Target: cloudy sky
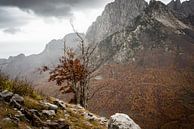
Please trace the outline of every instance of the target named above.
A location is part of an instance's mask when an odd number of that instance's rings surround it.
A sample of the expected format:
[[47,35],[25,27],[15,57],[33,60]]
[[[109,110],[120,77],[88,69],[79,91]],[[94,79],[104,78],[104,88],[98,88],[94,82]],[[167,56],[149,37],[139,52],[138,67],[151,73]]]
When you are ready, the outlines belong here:
[[[36,53],[40,53],[48,42],[53,39],[60,39],[64,37],[64,35],[73,32],[69,22],[72,21],[77,31],[85,33],[87,29],[96,18],[102,12],[105,5],[110,2],[115,0],[0,0],[0,58],[5,58],[23,53],[26,55],[28,55]],[[166,3],[171,0],[161,0]]]

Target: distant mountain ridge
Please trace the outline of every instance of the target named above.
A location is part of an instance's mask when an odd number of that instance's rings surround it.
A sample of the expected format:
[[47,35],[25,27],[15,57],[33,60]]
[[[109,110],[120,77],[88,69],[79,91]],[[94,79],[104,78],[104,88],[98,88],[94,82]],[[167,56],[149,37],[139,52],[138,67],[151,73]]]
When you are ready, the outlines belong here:
[[[71,34],[66,35],[63,39],[53,40],[48,43],[43,51],[39,54],[35,54],[28,56],[23,55],[25,54],[20,54],[16,56],[10,57],[8,59],[4,59],[0,60],[0,67],[2,71],[9,75],[13,78],[18,77],[23,77],[28,79],[32,81],[36,80],[38,77],[36,71],[37,73],[37,69],[44,65],[48,65],[48,66],[52,65],[56,65],[59,60],[63,55],[64,51],[64,47],[71,47],[75,48],[78,44],[79,40],[76,34],[75,33],[71,33]],[[79,34],[84,37],[84,34]]]

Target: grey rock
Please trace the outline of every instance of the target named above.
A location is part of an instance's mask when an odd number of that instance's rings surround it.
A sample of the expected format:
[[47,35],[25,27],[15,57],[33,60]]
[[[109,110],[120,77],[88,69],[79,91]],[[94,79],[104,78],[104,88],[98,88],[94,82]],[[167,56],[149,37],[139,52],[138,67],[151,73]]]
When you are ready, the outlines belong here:
[[46,108],[50,110],[57,110],[59,107],[57,105],[53,104],[50,103],[45,101],[41,101],[40,103]]
[[11,98],[13,95],[13,93],[8,91],[9,90],[5,90],[0,93],[0,98],[8,102],[9,102]]
[[17,115],[14,116],[17,118],[21,119],[25,119],[25,115],[20,111],[19,110]]
[[63,109],[66,109],[66,106],[64,102],[58,99],[56,99],[53,103],[59,107]]
[[42,113],[49,116],[55,116],[56,114],[55,115],[55,110],[43,110]]
[[41,114],[38,110],[32,109],[28,110],[33,114],[38,115],[36,116],[41,116]]
[[100,117],[96,119],[102,124],[107,124],[108,123],[108,119],[104,117]]
[[46,122],[45,125],[50,128],[53,129],[70,129],[70,126],[64,122],[58,121],[52,121],[50,120]]
[[94,114],[86,112],[85,112],[84,116],[87,120],[92,121],[96,120],[97,118]]
[[22,107],[22,105],[15,100],[11,100],[10,103],[10,105],[14,107],[15,108],[19,109],[19,111]]
[[1,121],[8,122],[12,122],[12,120],[8,117],[6,118],[5,118]]
[[177,15],[180,19],[187,18],[190,16],[194,16],[194,1],[192,0],[185,1],[181,3],[181,1],[179,0],[172,0],[169,4],[168,2],[168,7],[172,9],[172,11],[173,9],[176,14],[177,12]]
[[25,127],[28,129],[34,129],[29,126]]
[[141,129],[128,115],[119,113],[114,114],[116,115],[111,116],[111,117],[108,124],[108,129]]
[[43,104],[47,107],[48,107],[49,110],[57,110],[58,108],[58,106],[57,105],[46,102],[43,102]]
[[14,94],[12,98],[11,97],[11,101],[15,101],[19,103],[19,104],[23,104],[24,102],[24,98],[21,96],[17,94]]

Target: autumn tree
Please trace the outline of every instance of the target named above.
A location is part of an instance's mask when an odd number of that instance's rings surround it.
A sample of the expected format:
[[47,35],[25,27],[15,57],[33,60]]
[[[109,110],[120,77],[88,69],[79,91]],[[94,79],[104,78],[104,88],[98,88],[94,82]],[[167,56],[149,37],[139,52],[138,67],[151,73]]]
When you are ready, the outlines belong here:
[[73,26],[72,26],[78,38],[80,43],[78,49],[79,47],[79,50],[67,49],[67,47],[64,51],[64,55],[59,61],[61,62],[54,68],[50,68],[44,65],[41,71],[49,71],[49,81],[55,81],[57,85],[61,86],[60,91],[63,93],[74,93],[74,98],[70,101],[76,104],[80,104],[82,106],[86,108],[87,106],[88,99],[90,98],[89,89],[89,82],[92,77],[94,77],[94,72],[100,68],[100,66],[106,62],[107,58],[99,58],[99,56],[97,56],[96,49],[98,45],[97,43],[94,44],[90,43],[86,43],[86,42],[82,36],[76,31],[75,30]]

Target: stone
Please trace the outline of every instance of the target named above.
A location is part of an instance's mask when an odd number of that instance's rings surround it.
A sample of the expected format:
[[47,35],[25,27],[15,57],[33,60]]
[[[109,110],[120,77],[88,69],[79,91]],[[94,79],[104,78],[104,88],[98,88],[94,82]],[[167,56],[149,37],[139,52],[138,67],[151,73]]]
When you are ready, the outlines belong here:
[[50,120],[46,122],[45,125],[50,128],[53,129],[70,129],[70,126],[64,122],[56,121],[50,121]]
[[1,121],[6,122],[11,122],[13,121],[9,118],[5,118]]
[[25,115],[20,111],[17,112],[19,113],[15,115],[15,117],[21,119],[19,120],[23,119],[24,120],[25,119]]
[[19,104],[23,104],[24,102],[24,98],[21,96],[17,94],[14,94],[11,99],[10,101],[15,101],[19,103]]
[[49,110],[57,110],[58,108],[58,106],[47,102],[46,102],[43,104],[47,107],[48,107]]
[[37,111],[39,110],[32,109],[28,110],[33,114],[38,115],[36,116],[40,116],[42,114]]
[[42,113],[49,116],[55,116],[56,114],[55,115],[55,110],[43,110]]
[[53,103],[64,110],[65,109],[66,109],[65,103],[62,101],[58,99],[57,98],[54,102],[53,100]]
[[116,113],[115,115],[111,116],[111,117],[108,123],[108,129],[142,129],[139,127],[140,126],[136,124],[128,115],[120,113]]
[[96,119],[103,125],[107,125],[108,123],[108,122],[107,118],[104,117],[100,117]]
[[0,98],[1,98],[6,101],[9,102],[13,95],[13,93],[8,91],[9,90],[4,90],[4,91],[0,93]]
[[19,109],[19,110],[23,107],[15,100],[11,100],[10,103],[10,105],[14,107],[15,108]]
[[25,127],[28,129],[34,129],[29,126]]
[[86,112],[84,116],[87,120],[92,121],[96,120],[98,118],[96,116],[90,113],[88,113]]

